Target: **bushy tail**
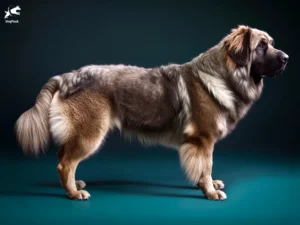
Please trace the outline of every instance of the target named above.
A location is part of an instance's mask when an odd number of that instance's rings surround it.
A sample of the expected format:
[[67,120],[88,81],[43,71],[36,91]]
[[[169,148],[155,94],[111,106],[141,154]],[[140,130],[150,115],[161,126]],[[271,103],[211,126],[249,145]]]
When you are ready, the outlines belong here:
[[47,146],[48,142],[50,138],[49,121],[49,110],[52,99],[56,91],[59,89],[61,78],[60,76],[55,76],[50,79],[43,87],[38,95],[34,106],[30,109],[23,113],[19,118],[16,123],[16,129],[17,139],[22,148],[25,153],[29,153],[33,154],[38,155],[39,152],[44,150]]

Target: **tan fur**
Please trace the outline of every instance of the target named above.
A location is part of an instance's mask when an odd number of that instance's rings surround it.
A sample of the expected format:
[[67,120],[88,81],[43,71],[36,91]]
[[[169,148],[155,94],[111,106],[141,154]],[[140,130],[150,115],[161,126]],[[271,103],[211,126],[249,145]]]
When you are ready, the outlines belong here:
[[[59,153],[59,162],[58,169],[63,187],[65,188],[69,197],[73,199],[86,199],[90,197],[89,192],[82,190],[76,190],[79,184],[75,182],[75,174],[77,166],[81,160],[85,159],[94,153],[99,147],[103,141],[109,129],[112,119],[111,109],[107,100],[103,95],[90,91],[83,91],[67,99],[60,100],[60,106],[62,109],[63,116],[69,119],[72,123],[72,131],[66,139],[67,141],[63,146]],[[53,104],[57,104],[56,100]],[[55,123],[50,125],[55,126]]]
[[[208,88],[207,90],[204,85],[199,84],[190,77],[185,79],[189,88],[192,106],[191,113],[192,111],[191,119],[185,128],[185,142],[179,150],[181,164],[187,176],[192,183],[197,183],[207,197],[207,198],[215,200],[223,200],[227,198],[226,194],[222,191],[220,189],[224,188],[224,184],[222,181],[218,180],[213,181],[212,176],[212,157],[214,145],[217,140],[222,138],[227,135],[230,130],[228,122],[228,113],[217,104],[216,98],[212,98]],[[249,28],[245,26],[241,26],[236,29],[233,29],[231,34],[227,36],[224,40],[228,44],[229,48],[228,51],[233,51],[237,52],[243,50],[243,42],[244,34]],[[230,72],[239,79],[242,80],[244,75],[247,73],[246,68],[242,67],[237,67],[236,63],[231,58],[225,50],[224,53],[225,64]],[[248,89],[250,98],[253,99],[257,98],[261,91],[262,85],[258,88],[258,92],[255,88],[254,90]],[[245,105],[239,114],[239,118],[243,117],[249,109],[249,105]],[[251,43],[256,41],[256,35],[260,35],[262,34],[253,32],[252,35]]]
[[184,134],[186,135],[190,135],[189,136],[194,134],[195,132],[195,125],[191,123],[188,123],[185,128],[184,130]]
[[[88,199],[91,195],[86,191],[81,189],[85,187],[84,181],[76,181],[75,176],[76,169],[79,163],[97,151],[109,130],[116,127],[120,130],[126,130],[127,134],[131,136],[131,132],[143,142],[158,143],[179,148],[180,163],[190,181],[200,187],[207,198],[214,200],[223,200],[227,198],[226,194],[219,189],[224,189],[224,183],[220,180],[213,180],[212,173],[214,143],[228,135],[242,117],[246,115],[252,103],[260,96],[263,85],[262,81],[255,84],[249,74],[251,59],[254,55],[250,53],[250,59],[245,66],[243,54],[250,50],[244,45],[245,40],[250,40],[250,46],[252,50],[262,36],[272,43],[271,37],[266,33],[244,26],[240,26],[221,41],[217,54],[212,50],[181,66],[171,66],[174,74],[180,74],[177,96],[174,97],[173,93],[166,97],[162,95],[165,90],[163,84],[155,88],[161,72],[157,69],[152,75],[152,82],[147,83],[144,88],[140,78],[147,79],[146,75],[150,70],[143,68],[120,66],[89,66],[78,71],[64,74],[64,83],[57,77],[51,79],[43,88],[34,107],[22,115],[17,122],[17,137],[23,149],[37,153],[39,148],[45,147],[51,134],[54,140],[61,148],[58,154],[59,162],[57,167],[62,185],[71,199]],[[161,124],[161,118],[172,110],[154,111],[155,120],[146,120],[143,107],[139,105],[148,100],[144,107],[151,103],[147,110],[151,112],[152,106],[157,98],[163,103],[170,104],[170,98],[180,103],[183,110],[170,119],[182,121],[175,123],[165,123],[173,125],[172,129],[160,128],[160,134],[157,130],[150,132],[138,130],[135,126],[133,130],[127,129],[124,119],[129,114],[135,118],[141,115],[141,125],[146,121],[151,125],[155,122]],[[155,90],[150,100],[135,86],[135,94],[132,103],[134,107],[130,108],[132,102],[122,96],[124,112],[120,112],[120,105],[116,104],[116,92],[133,94],[131,89],[121,89],[129,83],[117,83],[126,75],[126,80],[140,85],[144,92],[152,93],[148,90]],[[168,75],[170,67],[165,67],[163,71],[164,76]],[[92,84],[84,82],[90,81],[91,76],[95,76]],[[106,86],[113,87],[107,91],[102,91]],[[212,68],[223,64],[214,71]],[[167,109],[160,105],[160,109]],[[107,93],[113,93],[109,97]],[[131,117],[131,121],[137,122]],[[160,127],[156,124],[155,128]]]
[[224,185],[223,181],[219,180],[213,180],[213,185],[216,190],[219,190],[224,189],[225,185]]
[[242,50],[243,50],[244,46],[243,45],[244,36],[247,29],[251,29],[249,27],[245,26],[241,25],[243,26],[240,26],[236,29],[232,29],[231,35],[230,33],[225,39],[225,42],[230,42],[228,43],[229,49],[227,50],[231,51],[238,52]]
[[202,85],[192,80],[186,80],[190,86],[190,94],[193,107],[192,109],[191,122],[186,125],[185,132],[185,142],[179,150],[180,158],[180,162],[187,176],[191,182],[199,185],[204,193],[209,199],[220,200],[226,199],[226,195],[224,192],[215,189],[211,175],[212,171],[212,157],[214,144],[218,137],[222,135],[219,129],[220,129],[217,118],[223,112],[221,108],[205,89]]
[[52,137],[57,144],[62,145],[66,143],[69,139],[70,137],[74,135],[75,129],[73,126],[72,122],[69,117],[68,117],[62,102],[61,101],[59,96],[60,92],[58,92],[54,95],[50,108],[50,116],[49,121],[50,125],[50,129],[52,136]]
[[258,44],[259,41],[263,38],[265,38],[268,43],[272,44],[273,40],[272,36],[271,38],[270,36],[267,32],[263,31],[253,28],[251,28],[252,35],[251,40],[252,38],[251,43],[251,50],[254,50]]
[[228,55],[226,51],[224,51],[224,56],[226,63],[226,65],[229,71],[232,73],[234,72],[236,68],[236,64],[234,62]]

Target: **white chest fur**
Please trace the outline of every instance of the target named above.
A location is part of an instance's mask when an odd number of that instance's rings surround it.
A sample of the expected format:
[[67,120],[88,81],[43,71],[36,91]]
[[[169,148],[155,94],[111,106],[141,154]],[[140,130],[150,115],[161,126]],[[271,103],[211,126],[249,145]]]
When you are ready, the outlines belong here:
[[231,111],[234,111],[234,104],[235,98],[234,100],[234,95],[231,90],[227,87],[226,83],[219,77],[213,76],[204,72],[200,71],[198,71],[199,75],[200,78],[208,90],[218,102],[226,108]]
[[221,139],[225,137],[228,133],[229,130],[228,127],[227,119],[226,119],[225,115],[220,114],[220,115],[217,116],[216,122],[219,135],[219,137],[217,138]]

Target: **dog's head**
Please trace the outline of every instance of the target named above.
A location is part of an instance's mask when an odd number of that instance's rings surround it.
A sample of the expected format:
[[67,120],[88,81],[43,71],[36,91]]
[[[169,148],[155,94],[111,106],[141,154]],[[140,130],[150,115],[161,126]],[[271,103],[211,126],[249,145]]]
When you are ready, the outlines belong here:
[[288,59],[288,55],[282,51],[275,48],[273,38],[269,36],[266,32],[256,29],[245,26],[240,26],[237,28],[232,30],[230,34],[224,38],[223,44],[231,67],[247,67],[251,69],[251,73],[252,75],[261,77],[265,75],[272,77],[277,75],[284,71],[287,64]]

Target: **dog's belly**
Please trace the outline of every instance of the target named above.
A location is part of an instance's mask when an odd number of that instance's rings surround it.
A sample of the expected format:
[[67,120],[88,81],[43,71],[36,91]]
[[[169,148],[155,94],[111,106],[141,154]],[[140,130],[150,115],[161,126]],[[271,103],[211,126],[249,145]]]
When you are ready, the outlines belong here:
[[124,132],[125,136],[133,137],[133,136],[137,137],[140,141],[146,144],[160,144],[173,147],[179,146],[182,141],[182,127],[184,122],[184,118],[180,116],[182,112],[180,104],[173,99],[169,94],[164,92],[160,93],[155,89],[143,90],[138,90],[134,89],[123,89],[115,93],[114,105],[113,109],[116,116],[114,122],[117,127]]
[[182,145],[183,141],[183,137],[184,136],[179,133],[175,133],[172,131],[166,132],[145,132],[142,130],[129,130],[125,129],[123,132],[125,137],[131,139],[138,139],[142,144],[147,145],[160,145],[177,149]]
[[175,110],[163,105],[158,106],[158,104],[153,102],[143,107],[139,104],[133,106],[132,102],[128,103],[130,105],[124,105],[124,101],[122,105],[118,110],[119,116],[114,120],[114,124],[128,137],[136,137],[142,142],[146,144],[159,144],[176,147],[180,145],[182,138],[182,126],[183,122],[178,116],[178,112]]
[[149,103],[148,105],[135,104],[129,103],[127,106],[124,101],[120,107],[119,105],[118,112],[118,117],[121,125],[123,129],[143,131],[147,133],[154,133],[168,131],[173,130],[176,126],[175,122],[177,114],[176,110],[153,103]]

